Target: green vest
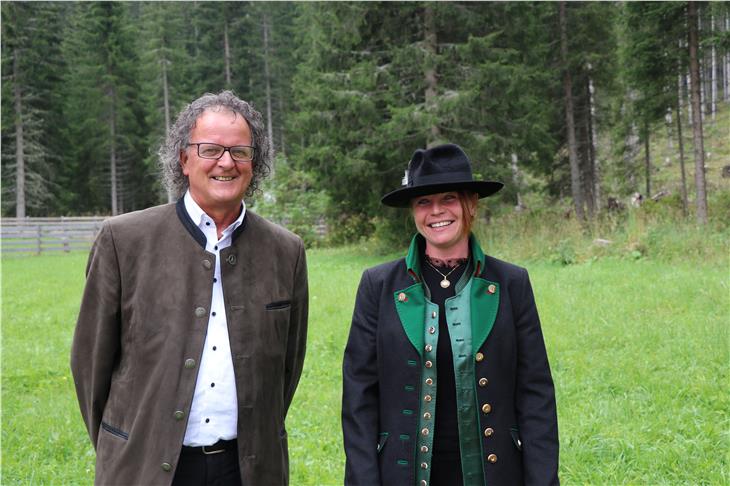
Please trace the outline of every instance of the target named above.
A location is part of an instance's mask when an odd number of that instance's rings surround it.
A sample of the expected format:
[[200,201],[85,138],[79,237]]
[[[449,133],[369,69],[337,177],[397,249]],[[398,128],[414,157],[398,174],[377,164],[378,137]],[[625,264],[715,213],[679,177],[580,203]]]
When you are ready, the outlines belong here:
[[471,258],[467,268],[455,287],[456,295],[445,301],[446,316],[453,356],[453,363],[436,363],[439,328],[438,306],[429,300],[428,288],[421,283],[419,241],[423,237],[416,235],[412,241],[406,261],[409,273],[415,281],[413,286],[394,292],[395,305],[402,325],[411,343],[420,354],[422,366],[419,423],[415,454],[416,476],[418,486],[425,486],[429,483],[437,391],[437,366],[454,366],[460,449],[463,476],[466,484],[484,484],[481,442],[479,426],[474,363],[478,352],[490,332],[496,317],[499,301],[499,284],[477,277],[484,268],[485,257],[475,237],[470,235]]

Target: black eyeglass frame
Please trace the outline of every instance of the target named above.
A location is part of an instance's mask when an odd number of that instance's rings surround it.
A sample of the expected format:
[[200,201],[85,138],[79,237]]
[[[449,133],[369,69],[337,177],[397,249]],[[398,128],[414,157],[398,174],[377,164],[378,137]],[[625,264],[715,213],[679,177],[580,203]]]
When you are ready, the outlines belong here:
[[[232,160],[236,162],[252,162],[255,156],[256,151],[256,147],[247,145],[224,146],[219,144],[208,142],[202,142],[198,143],[188,143],[187,146],[196,146],[196,151],[199,157],[209,160],[219,160],[227,150]],[[200,152],[200,145],[213,145],[224,149],[218,157],[213,157],[203,156]],[[240,147],[250,148],[252,152],[250,158],[244,159],[240,159],[233,156],[231,149]]]

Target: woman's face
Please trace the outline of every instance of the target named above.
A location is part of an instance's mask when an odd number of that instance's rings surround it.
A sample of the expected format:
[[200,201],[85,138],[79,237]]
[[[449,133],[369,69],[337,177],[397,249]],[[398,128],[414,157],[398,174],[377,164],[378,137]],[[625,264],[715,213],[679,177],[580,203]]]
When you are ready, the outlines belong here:
[[[459,192],[448,192],[416,197],[411,201],[411,205],[415,224],[419,233],[425,238],[427,244],[426,249],[430,256],[436,257],[440,254],[444,257],[467,256],[451,254],[455,252],[463,253],[464,248],[468,253],[468,234],[465,230],[465,215],[462,206]],[[477,196],[473,195],[466,202],[466,206],[472,215],[476,207]]]

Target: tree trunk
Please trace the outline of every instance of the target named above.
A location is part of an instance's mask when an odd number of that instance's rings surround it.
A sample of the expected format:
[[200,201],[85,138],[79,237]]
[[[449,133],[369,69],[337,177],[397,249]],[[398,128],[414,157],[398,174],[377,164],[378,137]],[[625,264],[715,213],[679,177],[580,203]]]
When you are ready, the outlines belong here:
[[696,202],[696,215],[698,223],[705,225],[708,221],[708,216],[705,173],[703,138],[702,115],[700,93],[700,69],[698,55],[699,44],[697,6],[696,2],[690,1],[688,5],[688,40],[691,86],[691,94],[693,111],[693,132],[695,168]]
[[568,60],[567,22],[566,13],[566,1],[559,1],[559,7],[562,65],[564,72],[564,78],[563,83],[565,98],[565,109],[569,156],[571,172],[571,188],[576,216],[581,223],[585,222],[584,204],[582,198],[581,184],[575,131],[574,114],[572,91],[572,80]]
[[226,19],[224,22],[224,53],[225,75],[225,80],[226,88],[230,89],[232,84],[231,79],[231,67],[230,50],[228,30],[228,22]]
[[[266,101],[266,109],[267,133],[271,146],[274,147],[273,133],[272,114],[271,83],[269,61],[269,21],[268,14],[264,13],[263,18],[263,36],[264,52],[263,56],[264,64],[265,91]],[[272,160],[271,175],[274,176],[274,166]]]
[[590,125],[590,133],[588,134],[590,138],[591,163],[591,169],[593,173],[593,203],[596,213],[601,212],[601,167],[598,158],[598,152],[597,148],[598,142],[598,135],[596,125],[596,105],[595,101],[596,89],[593,83],[593,78],[588,75],[588,90],[589,116],[588,120]]
[[[427,3],[424,8],[424,37],[426,50],[428,53],[425,64],[424,73],[426,89],[425,90],[425,103],[426,111],[430,116],[435,114],[437,90],[437,73],[435,68],[437,47],[437,36],[432,6]],[[435,146],[439,141],[441,136],[440,129],[435,121],[429,129],[427,147]]]
[[[163,99],[165,123],[165,136],[169,135],[170,127],[170,114],[169,91],[167,72],[167,60],[163,58],[161,61],[163,95]],[[167,193],[167,199],[168,203],[173,202],[174,198],[172,192],[168,188]]]
[[[286,154],[285,131],[283,124],[280,121],[279,128],[279,145],[280,145],[279,149],[283,156]],[[279,110],[278,108],[279,114],[279,120],[285,120],[283,97],[280,92],[278,99]]]
[[[714,122],[717,112],[717,48],[715,47],[716,41],[713,39],[710,66],[710,92],[712,93],[710,102],[711,106],[712,119]],[[715,35],[715,17],[713,14],[710,18],[710,29],[714,38]]]
[[[727,49],[725,52],[725,62],[723,63],[723,67],[725,75],[722,78],[722,91],[724,95],[725,101],[730,101],[730,53]],[[725,34],[730,30],[730,13],[725,12]]]
[[644,143],[645,163],[645,167],[646,197],[649,198],[651,197],[651,170],[650,147],[650,134],[649,130],[648,123],[645,122],[644,131]]
[[118,214],[118,196],[117,192],[118,186],[116,152],[116,121],[115,98],[115,91],[113,87],[109,91],[110,108],[109,125],[109,133],[110,137],[109,144],[110,168],[111,202],[112,217]]
[[16,46],[13,50],[13,87],[15,120],[16,170],[16,218],[26,218],[26,212],[25,183],[24,124],[22,113],[22,93],[21,89],[19,61],[20,55],[19,49]]
[[520,211],[524,208],[521,196],[520,189],[520,177],[518,165],[518,157],[516,153],[511,153],[511,168],[512,172],[513,180],[516,190],[516,210]]
[[679,112],[681,101],[681,92],[677,98],[677,107],[678,113],[676,117],[677,121],[677,133],[681,179],[681,193],[683,212],[683,214],[686,218],[688,214],[688,201],[686,177],[684,154],[684,150],[682,128],[681,116],[679,116]]

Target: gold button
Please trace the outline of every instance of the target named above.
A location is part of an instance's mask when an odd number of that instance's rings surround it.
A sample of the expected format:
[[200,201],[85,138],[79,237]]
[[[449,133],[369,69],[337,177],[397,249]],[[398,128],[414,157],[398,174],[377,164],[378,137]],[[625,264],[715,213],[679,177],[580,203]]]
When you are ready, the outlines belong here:
[[428,469],[428,464],[424,462],[422,462],[420,466],[423,469]]
[[207,269],[211,269],[212,268],[212,264],[210,260],[206,259],[202,261],[202,263],[203,267]]
[[477,362],[480,362],[484,360],[484,354],[480,352],[478,352],[477,354],[476,352],[475,358]]
[[486,428],[484,431],[484,433],[485,437],[489,437],[493,435],[494,431],[492,428]]
[[433,365],[433,363],[432,362],[427,360],[425,363],[425,367],[427,368],[431,368]]
[[485,403],[484,405],[483,403],[482,409],[483,413],[488,414],[491,412],[492,408],[490,404],[489,403]]
[[436,311],[433,311],[432,314],[432,318],[436,318],[437,316],[437,315]]
[[427,428],[423,428],[421,432],[422,436],[428,436],[429,434],[429,429]]
[[195,313],[196,317],[203,317],[207,315],[207,312],[205,308],[203,307],[198,307],[195,309]]
[[487,460],[491,463],[496,463],[497,461],[497,456],[494,454],[489,454],[489,457],[488,455]]
[[424,401],[429,402],[433,401],[432,400],[432,396],[430,395],[425,395],[424,400]]
[[425,351],[427,352],[431,352],[433,348],[431,344],[427,344],[425,347]]
[[432,385],[433,383],[433,379],[431,378],[427,378],[425,381],[426,384],[428,385]]
[[406,299],[406,294],[402,292],[398,294],[398,301],[400,302],[404,302]]
[[164,469],[162,470],[168,472],[172,470],[172,468],[171,464],[165,462],[161,464],[161,468]]
[[421,445],[420,451],[423,453],[427,453],[429,450],[428,446],[424,445],[422,447]]
[[496,291],[496,287],[494,284],[490,284],[487,289],[487,292],[490,294],[494,294]]
[[423,416],[425,420],[430,420],[431,418],[431,413],[429,412],[425,412]]
[[196,363],[194,359],[188,358],[190,359],[186,359],[184,363],[184,367],[188,369],[191,369],[195,367]]
[[431,334],[435,334],[436,330],[435,327],[431,326],[430,328],[429,326],[428,332]]
[[173,415],[176,421],[177,420],[182,420],[184,417],[184,413],[185,412],[177,410],[179,411],[175,411]]
[[488,383],[488,379],[487,379],[483,377],[479,379],[478,383],[480,387],[486,387]]

